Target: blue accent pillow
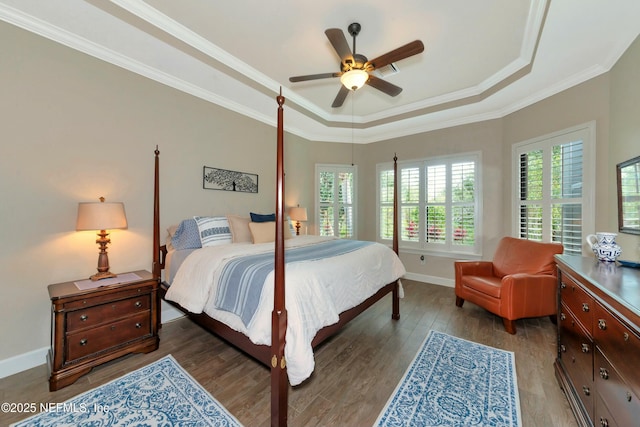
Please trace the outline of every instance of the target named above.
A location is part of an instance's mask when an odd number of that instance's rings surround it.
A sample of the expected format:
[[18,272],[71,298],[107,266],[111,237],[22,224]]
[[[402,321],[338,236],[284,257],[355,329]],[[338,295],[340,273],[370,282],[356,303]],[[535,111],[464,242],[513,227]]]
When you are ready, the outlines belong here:
[[250,215],[252,223],[253,222],[275,222],[276,218],[275,217],[275,213],[271,214],[259,214],[251,212]]
[[193,219],[185,219],[180,223],[171,239],[171,244],[176,250],[189,249],[196,249],[202,247],[201,243],[199,230],[196,221]]

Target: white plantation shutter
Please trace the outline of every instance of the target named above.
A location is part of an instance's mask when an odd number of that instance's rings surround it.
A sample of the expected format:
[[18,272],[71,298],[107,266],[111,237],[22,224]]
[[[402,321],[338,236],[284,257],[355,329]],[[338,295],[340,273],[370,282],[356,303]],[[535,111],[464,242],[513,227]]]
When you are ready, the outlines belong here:
[[593,190],[592,177],[586,173],[587,153],[591,145],[592,127],[584,127],[516,145],[513,150],[518,166],[518,176],[516,210],[517,236],[531,240],[562,243],[566,254],[581,254],[586,230],[591,229],[594,222],[593,209],[587,209]]
[[436,165],[427,166],[426,170],[427,184],[426,226],[426,242],[431,243],[443,244],[446,242],[447,226],[447,208],[446,204],[447,200],[447,164],[438,164]]
[[[479,231],[478,212],[478,168],[481,161],[479,153],[398,163],[399,180],[399,192],[400,248],[413,249],[422,251],[455,252],[478,253],[480,249],[475,237]],[[379,239],[384,241],[392,239],[393,203],[393,172],[391,164],[378,165],[378,203]]]
[[401,212],[400,223],[400,239],[404,241],[413,242],[419,242],[420,238],[420,217],[419,219],[420,208],[419,204],[420,200],[420,171],[419,167],[409,167],[400,169],[400,208]]
[[355,185],[356,170],[355,166],[316,165],[317,195],[316,200],[319,235],[324,236],[336,236],[342,238],[355,238],[356,231],[355,198],[356,200]]
[[520,237],[541,242],[543,232],[542,228],[543,216],[542,208],[543,200],[543,171],[542,150],[535,150],[530,152],[521,154],[520,159],[520,210],[520,217],[519,221],[520,227]]
[[394,173],[393,169],[387,169],[379,171],[378,175],[379,224],[379,236],[385,240],[391,240],[393,237],[393,212],[394,180]]
[[475,227],[476,177],[476,166],[474,162],[463,162],[461,163],[453,163],[451,176],[452,186],[452,233],[453,239],[452,244],[455,246],[463,246],[472,245],[475,241]]

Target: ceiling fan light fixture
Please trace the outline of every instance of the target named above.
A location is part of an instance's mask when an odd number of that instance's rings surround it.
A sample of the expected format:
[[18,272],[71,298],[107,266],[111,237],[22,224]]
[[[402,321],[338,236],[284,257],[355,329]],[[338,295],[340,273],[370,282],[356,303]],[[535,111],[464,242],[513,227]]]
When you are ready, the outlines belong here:
[[344,73],[340,78],[341,83],[348,89],[354,91],[360,88],[365,84],[369,77],[369,75],[366,71],[359,69],[353,69]]

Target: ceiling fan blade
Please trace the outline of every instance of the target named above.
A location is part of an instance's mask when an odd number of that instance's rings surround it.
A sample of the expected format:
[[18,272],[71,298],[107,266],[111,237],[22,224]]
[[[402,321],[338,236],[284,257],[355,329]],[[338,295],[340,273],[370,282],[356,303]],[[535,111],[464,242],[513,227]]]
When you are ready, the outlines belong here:
[[424,51],[424,45],[419,39],[409,43],[371,60],[367,63],[375,69],[383,67],[391,63],[396,62],[409,57],[420,53]]
[[325,33],[327,37],[331,43],[343,63],[345,60],[353,57],[353,54],[346,39],[342,30],[334,28],[326,29]]
[[340,89],[337,95],[332,104],[332,108],[337,108],[342,106],[346,98],[350,91],[350,90],[345,87],[345,86],[341,84]]
[[367,84],[385,93],[390,96],[394,97],[401,93],[403,89],[386,81],[376,77],[376,76],[370,74],[368,79],[366,83]]
[[290,77],[289,80],[291,82],[297,82],[313,80],[328,78],[338,77],[343,73],[323,73],[319,74],[307,75]]

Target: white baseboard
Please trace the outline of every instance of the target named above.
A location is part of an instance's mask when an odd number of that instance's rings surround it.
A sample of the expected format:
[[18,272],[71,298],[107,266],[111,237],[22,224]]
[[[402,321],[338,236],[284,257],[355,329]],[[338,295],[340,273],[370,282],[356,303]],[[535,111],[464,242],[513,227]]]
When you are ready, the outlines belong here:
[[[42,348],[18,355],[0,361],[0,379],[12,375],[46,363],[46,358],[49,347]],[[413,273],[406,273],[404,278],[417,281],[450,287],[454,287],[454,280]],[[161,305],[161,318],[163,324],[177,319],[184,316],[183,312],[168,304],[162,300]]]
[[8,358],[0,361],[0,378],[4,378],[9,376],[32,368],[46,363],[46,357],[50,347],[46,347],[38,349],[32,351]]
[[169,304],[162,300],[161,305],[161,319],[163,324],[177,319],[185,316],[186,314]]
[[407,279],[427,283],[443,286],[454,288],[455,286],[455,279],[448,279],[440,277],[426,275],[414,273],[407,272],[403,277]]

